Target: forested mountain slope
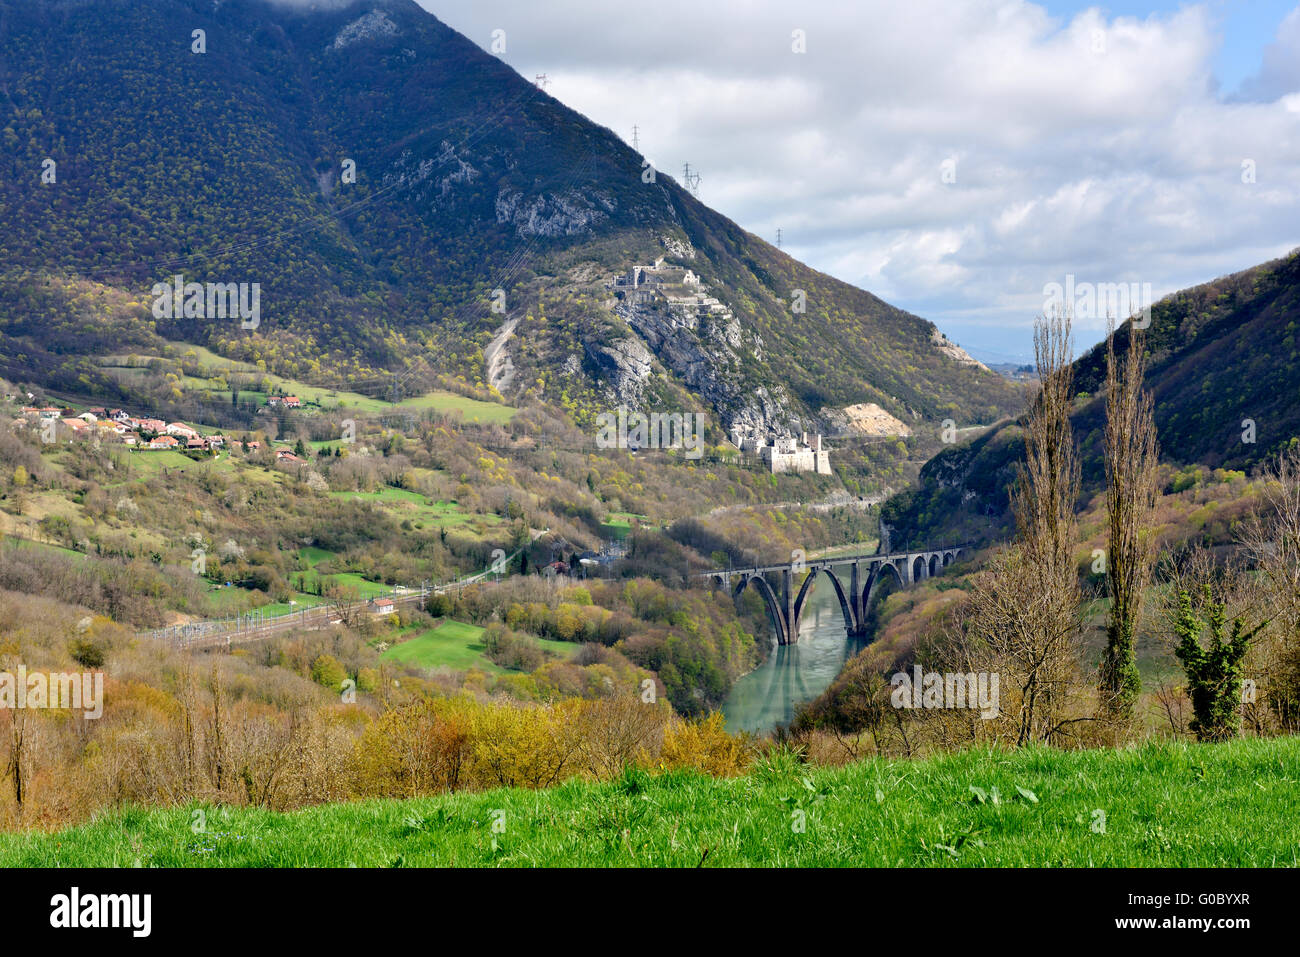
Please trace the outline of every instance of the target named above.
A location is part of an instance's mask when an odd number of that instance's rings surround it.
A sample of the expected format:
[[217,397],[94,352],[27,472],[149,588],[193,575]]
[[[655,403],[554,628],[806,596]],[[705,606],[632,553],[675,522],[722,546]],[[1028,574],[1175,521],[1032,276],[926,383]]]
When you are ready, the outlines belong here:
[[[818,428],[825,408],[874,401],[909,422],[946,418],[985,423],[1013,409],[1015,396],[1004,380],[955,354],[930,323],[799,263],[708,208],[607,130],[577,114],[408,0],[368,0],[309,11],[260,1],[0,0],[0,375],[108,397],[118,387],[94,366],[96,353],[155,348],[160,339],[193,342],[299,379],[383,394],[418,391],[441,373],[492,385],[482,351],[509,318],[520,320],[508,350],[516,370],[507,389],[589,412],[615,401],[671,403],[713,409],[722,423]],[[660,258],[696,273],[721,310],[697,320],[665,311],[621,309],[605,285],[611,276]],[[152,289],[178,275],[191,282],[260,284],[260,322],[252,330],[224,317],[157,318]]]

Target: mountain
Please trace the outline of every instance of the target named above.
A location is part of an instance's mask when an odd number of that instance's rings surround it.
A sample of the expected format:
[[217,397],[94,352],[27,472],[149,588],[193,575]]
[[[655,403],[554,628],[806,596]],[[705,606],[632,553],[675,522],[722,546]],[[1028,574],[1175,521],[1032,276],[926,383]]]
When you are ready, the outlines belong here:
[[[713,409],[722,423],[794,429],[824,427],[852,404],[874,403],[908,423],[946,418],[985,424],[1015,408],[1016,390],[946,340],[931,323],[801,264],[709,208],[605,129],[569,109],[409,0],[331,3],[310,9],[255,0],[0,0],[0,376],[80,394],[119,397],[127,387],[96,360],[109,353],[154,353],[164,341],[191,343],[295,379],[383,396],[419,392],[444,379],[565,406],[580,422],[614,403]],[[241,284],[249,304],[256,283],[256,328],[198,307],[190,317],[157,306],[177,275],[182,283]],[[631,292],[608,285],[613,277],[663,258],[664,287]]]
[[[1300,439],[1300,249],[1285,257],[1172,295],[1154,304],[1145,337],[1148,360],[1146,387],[1152,395],[1162,461],[1175,465],[1247,471]],[[944,451],[922,467],[919,487],[893,499],[884,510],[899,540],[949,535],[982,537],[1008,527],[1008,488],[1024,448],[1018,421],[1008,421],[966,444]],[[1106,372],[1105,342],[1092,348],[1075,362],[1077,405],[1072,421],[1080,445],[1084,496],[1102,487],[1102,442],[1105,425],[1103,390]],[[1133,327],[1127,322],[1116,333],[1117,351],[1124,354]]]

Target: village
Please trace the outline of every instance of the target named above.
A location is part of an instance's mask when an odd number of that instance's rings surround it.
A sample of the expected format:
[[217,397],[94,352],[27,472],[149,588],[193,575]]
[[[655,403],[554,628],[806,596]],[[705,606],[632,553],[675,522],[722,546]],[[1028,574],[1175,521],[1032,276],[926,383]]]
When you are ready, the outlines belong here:
[[[91,407],[80,413],[70,407],[46,406],[23,406],[19,425],[26,423],[40,430],[43,441],[48,444],[58,440],[58,430],[65,430],[69,441],[84,439],[119,442],[134,451],[182,451],[192,453],[215,453],[234,444],[245,452],[261,451],[262,442],[247,438],[230,440],[221,433],[204,434],[196,427],[180,421],[168,422],[158,418],[134,416],[120,408]],[[268,407],[272,409],[298,409],[303,405],[297,396],[273,395],[268,398]],[[276,461],[292,464],[307,462],[286,444],[275,449]]]

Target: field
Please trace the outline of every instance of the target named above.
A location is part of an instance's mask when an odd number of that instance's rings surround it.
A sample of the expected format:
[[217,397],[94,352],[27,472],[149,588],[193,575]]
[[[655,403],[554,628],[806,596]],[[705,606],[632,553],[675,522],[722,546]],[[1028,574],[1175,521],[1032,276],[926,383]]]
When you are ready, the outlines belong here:
[[[381,659],[428,668],[446,667],[455,670],[466,670],[474,668],[493,674],[505,673],[505,669],[491,662],[484,654],[484,646],[480,640],[484,631],[481,627],[450,620],[446,620],[416,636],[390,647],[381,655]],[[576,643],[535,639],[541,647],[567,658],[578,651]]]
[[1132,750],[1067,752],[1033,749],[1009,753],[963,752],[920,762],[868,760],[838,769],[804,767],[786,756],[766,760],[747,776],[726,780],[679,772],[657,776],[637,770],[609,783],[572,781],[547,791],[511,790],[324,806],[294,813],[192,806],[156,811],[126,808],[61,833],[0,834],[0,866],[613,866],[1063,866],[1264,867],[1300,865],[1300,738],[1241,740],[1221,745],[1149,744]]
[[503,669],[489,661],[483,654],[484,646],[480,641],[484,628],[455,621],[443,621],[437,626],[398,644],[394,644],[381,655],[381,659],[426,668],[446,667],[456,670],[474,668],[495,674],[504,673]]
[[[210,391],[218,387],[218,379],[232,373],[259,376],[280,393],[297,395],[304,403],[326,409],[348,410],[363,413],[380,413],[396,410],[408,410],[416,413],[428,409],[451,416],[459,416],[463,421],[484,424],[503,424],[512,418],[517,409],[506,405],[478,400],[439,390],[406,399],[396,404],[355,392],[315,386],[258,370],[256,366],[222,357],[202,346],[177,342],[181,355],[192,352],[202,374],[182,376],[182,384],[186,390]],[[102,369],[128,384],[144,375],[146,369],[126,365],[127,356],[107,356],[101,362]],[[265,404],[268,393],[241,389],[240,399]],[[150,356],[136,356],[137,363],[149,360]],[[222,391],[228,395],[229,389],[223,384]]]
[[465,530],[480,533],[488,527],[502,524],[500,516],[493,514],[473,514],[465,512],[457,502],[432,500],[417,492],[389,487],[373,492],[336,491],[329,493],[337,498],[370,503],[383,508],[398,520],[409,519],[420,529],[427,525],[436,528],[474,526]]

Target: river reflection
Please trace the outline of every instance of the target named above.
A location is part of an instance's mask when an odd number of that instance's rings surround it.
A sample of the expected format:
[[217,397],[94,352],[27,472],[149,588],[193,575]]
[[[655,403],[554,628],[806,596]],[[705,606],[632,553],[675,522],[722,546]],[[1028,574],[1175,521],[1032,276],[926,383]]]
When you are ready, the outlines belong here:
[[737,682],[723,705],[728,731],[766,733],[778,724],[790,722],[798,706],[815,698],[835,679],[847,661],[863,647],[861,640],[848,638],[842,612],[833,586],[820,578],[806,601],[798,644],[775,647],[776,640],[769,627],[768,638],[775,646],[764,664]]

